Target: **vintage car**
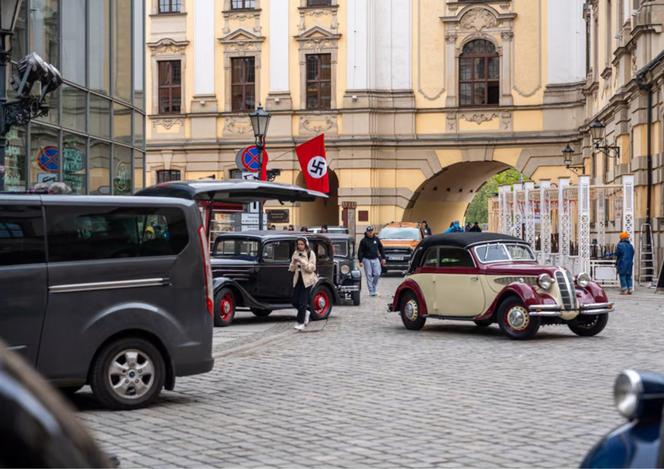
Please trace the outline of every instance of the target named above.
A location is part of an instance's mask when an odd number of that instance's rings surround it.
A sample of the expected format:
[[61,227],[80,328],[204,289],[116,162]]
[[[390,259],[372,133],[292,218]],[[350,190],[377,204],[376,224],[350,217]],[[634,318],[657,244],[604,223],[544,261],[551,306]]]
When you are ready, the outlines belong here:
[[387,274],[390,270],[402,272],[408,268],[414,251],[420,241],[424,238],[422,230],[418,223],[402,222],[393,222],[383,227],[378,235],[383,245],[386,261],[383,267],[383,273]]
[[355,238],[347,234],[339,233],[327,233],[323,235],[332,241],[334,261],[334,281],[339,295],[342,300],[349,302],[356,306],[360,305],[361,279],[361,272],[357,267],[355,253]]
[[287,270],[298,238],[305,234],[317,259],[318,283],[312,287],[311,300],[311,320],[320,320],[328,318],[334,305],[339,299],[334,282],[334,270],[333,249],[330,240],[322,235],[281,231],[248,231],[235,233],[231,232],[220,235],[215,239],[211,257],[215,296],[214,324],[218,327],[229,326],[233,321],[237,308],[249,308],[256,317],[267,317],[273,310],[292,309],[293,274]]
[[664,376],[649,372],[638,372],[634,370],[626,370],[618,375],[614,385],[614,399],[617,410],[629,421],[608,434],[589,451],[580,466],[586,468],[619,468],[664,467],[664,446],[661,441],[664,436]]
[[420,330],[428,318],[474,321],[481,328],[496,322],[505,335],[513,339],[526,339],[535,335],[541,325],[564,324],[579,336],[593,336],[602,331],[607,324],[608,314],[614,309],[602,288],[583,273],[575,277],[565,269],[553,266],[538,265],[530,246],[521,239],[501,234],[487,233],[453,233],[428,237],[420,243],[415,252],[406,278],[398,288],[389,307],[390,311],[399,311],[406,329]]

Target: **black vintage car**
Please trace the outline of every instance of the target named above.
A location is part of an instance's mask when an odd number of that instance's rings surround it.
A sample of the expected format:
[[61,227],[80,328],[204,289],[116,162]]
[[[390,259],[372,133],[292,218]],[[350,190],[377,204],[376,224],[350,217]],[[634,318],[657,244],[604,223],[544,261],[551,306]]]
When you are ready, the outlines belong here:
[[338,232],[323,234],[332,242],[334,254],[334,282],[341,300],[351,303],[356,306],[360,304],[361,280],[361,272],[356,266],[355,239],[350,235]]
[[330,314],[334,303],[340,301],[334,282],[335,271],[331,241],[323,235],[278,231],[248,231],[244,232],[222,234],[215,239],[211,259],[215,293],[215,309],[214,320],[215,326],[222,327],[230,325],[234,318],[237,308],[248,308],[258,317],[267,317],[273,310],[292,309],[293,274],[288,269],[297,239],[305,234],[317,259],[317,272],[320,278],[317,284],[312,288],[311,301],[311,320],[325,320]]

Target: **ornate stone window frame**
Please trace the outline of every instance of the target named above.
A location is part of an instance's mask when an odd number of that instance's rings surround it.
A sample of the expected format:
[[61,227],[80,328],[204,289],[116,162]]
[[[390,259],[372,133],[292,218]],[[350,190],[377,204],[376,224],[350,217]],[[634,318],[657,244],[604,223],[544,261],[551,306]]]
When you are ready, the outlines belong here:
[[[337,102],[336,98],[337,90],[337,72],[339,41],[341,35],[329,31],[319,26],[315,26],[295,37],[299,44],[300,93],[300,109],[307,112],[316,113],[328,113],[337,109]],[[331,97],[330,110],[306,110],[306,56],[309,54],[331,54]]]
[[[185,51],[189,44],[189,41],[176,41],[169,38],[165,38],[155,42],[146,44],[150,51],[150,65],[152,77],[152,83],[150,91],[152,104],[149,110],[153,118],[173,118],[186,113],[186,81],[187,71],[186,55]],[[158,96],[158,61],[179,60],[181,63],[181,114],[159,115]]]
[[338,13],[338,8],[339,10],[338,0],[332,0],[329,6],[307,6],[307,0],[300,0],[300,5],[298,8],[300,17],[300,21],[298,26],[298,30],[301,34],[305,32],[306,28],[306,17],[318,17],[330,15],[332,18],[331,25],[331,29],[335,35],[339,30]]
[[[223,46],[224,76],[224,112],[232,113],[232,97],[231,93],[232,81],[232,58],[253,57],[255,62],[256,86],[255,94],[257,102],[260,102],[262,96],[261,91],[261,86],[260,73],[262,66],[261,62],[262,48],[265,37],[256,35],[244,29],[238,29],[218,40]],[[233,114],[246,114],[245,112]]]
[[180,12],[176,13],[159,13],[159,0],[151,0],[150,5],[150,16],[168,17],[173,16],[186,15],[187,11],[187,4],[188,0],[181,0],[181,7]]
[[[513,97],[512,93],[514,64],[513,25],[516,14],[511,12],[501,13],[486,3],[464,2],[465,6],[454,16],[440,17],[445,27],[446,53],[446,83],[449,83],[447,96],[446,107],[459,108],[459,59],[464,47],[468,42],[478,39],[488,40],[495,45],[500,61],[500,97],[498,107],[513,105]],[[496,105],[485,106],[491,109]]]

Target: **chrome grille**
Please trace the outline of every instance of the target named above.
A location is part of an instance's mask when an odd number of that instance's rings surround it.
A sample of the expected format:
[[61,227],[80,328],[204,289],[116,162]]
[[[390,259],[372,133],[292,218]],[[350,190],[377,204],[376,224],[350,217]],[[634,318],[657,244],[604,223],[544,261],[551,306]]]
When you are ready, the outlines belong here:
[[385,253],[406,255],[410,255],[413,251],[409,248],[397,248],[385,247],[384,250]]
[[576,292],[574,286],[574,280],[571,274],[565,270],[558,270],[556,273],[556,280],[560,291],[562,303],[565,310],[573,310],[577,309]]

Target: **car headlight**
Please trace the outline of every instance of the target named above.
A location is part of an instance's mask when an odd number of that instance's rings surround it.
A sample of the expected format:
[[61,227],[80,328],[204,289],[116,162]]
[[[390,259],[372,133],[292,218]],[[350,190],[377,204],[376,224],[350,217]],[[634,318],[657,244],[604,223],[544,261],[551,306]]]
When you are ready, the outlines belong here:
[[341,273],[345,275],[347,275],[349,274],[351,270],[349,266],[347,265],[342,265],[340,269]]
[[583,288],[587,287],[591,280],[590,276],[586,273],[581,273],[577,276],[576,281],[577,285]]
[[638,372],[631,370],[625,370],[617,376],[614,386],[614,402],[619,412],[627,419],[634,419],[637,415],[640,401],[643,390],[643,383]]
[[552,286],[554,282],[554,279],[548,274],[546,273],[542,273],[538,278],[538,284],[541,288],[545,290],[549,290]]

